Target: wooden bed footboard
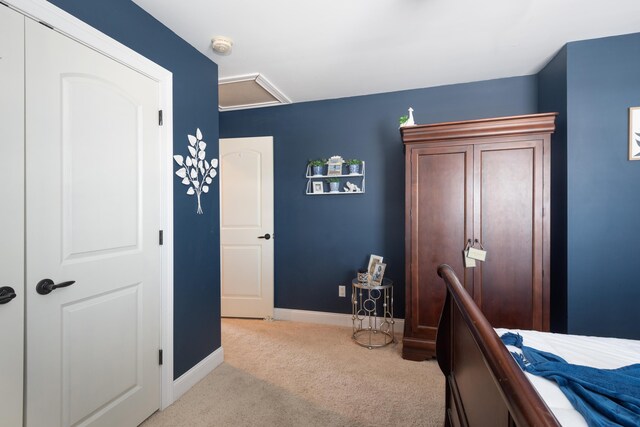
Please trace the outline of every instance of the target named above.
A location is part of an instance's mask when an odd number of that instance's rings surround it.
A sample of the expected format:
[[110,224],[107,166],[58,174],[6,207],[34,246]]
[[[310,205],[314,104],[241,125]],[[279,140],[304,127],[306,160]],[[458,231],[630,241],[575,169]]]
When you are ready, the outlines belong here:
[[485,317],[461,284],[450,266],[443,264],[438,267],[438,275],[445,281],[447,288],[447,295],[437,332],[436,353],[440,368],[446,377],[446,403],[445,426],[559,426],[560,424],[516,363]]

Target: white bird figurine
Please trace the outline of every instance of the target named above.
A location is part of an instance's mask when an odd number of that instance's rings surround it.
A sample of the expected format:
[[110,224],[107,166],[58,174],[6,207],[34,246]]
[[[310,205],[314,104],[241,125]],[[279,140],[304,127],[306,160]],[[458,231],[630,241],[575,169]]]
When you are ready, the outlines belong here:
[[407,126],[411,126],[415,125],[413,114],[413,110],[414,111],[412,107],[409,107],[408,111],[409,113],[409,117],[407,121],[406,121],[404,125]]

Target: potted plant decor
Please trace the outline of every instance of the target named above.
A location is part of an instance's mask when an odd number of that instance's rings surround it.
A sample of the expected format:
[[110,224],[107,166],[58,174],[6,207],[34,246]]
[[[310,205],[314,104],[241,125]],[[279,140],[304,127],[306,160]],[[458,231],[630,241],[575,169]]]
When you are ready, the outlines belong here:
[[349,170],[349,174],[359,174],[360,172],[360,167],[362,163],[362,160],[356,159],[350,159],[345,161],[345,164],[348,166]]
[[318,159],[316,160],[310,160],[309,163],[312,169],[312,175],[314,176],[323,175],[323,170],[324,166],[326,163],[326,159]]
[[339,192],[339,185],[340,179],[338,178],[332,177],[325,180],[329,183],[330,191],[331,193]]

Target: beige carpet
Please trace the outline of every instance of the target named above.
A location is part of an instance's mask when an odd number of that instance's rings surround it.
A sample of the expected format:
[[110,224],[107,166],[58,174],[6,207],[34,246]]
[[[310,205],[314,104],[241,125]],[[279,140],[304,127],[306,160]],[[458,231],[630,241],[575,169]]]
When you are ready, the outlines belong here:
[[443,426],[444,406],[444,379],[435,361],[421,362],[404,361],[401,357],[401,343],[371,350],[356,345],[351,339],[351,329],[331,326],[291,322],[238,319],[224,319],[222,323],[222,342],[226,361],[166,410],[155,414],[144,423],[144,427],[168,426]]

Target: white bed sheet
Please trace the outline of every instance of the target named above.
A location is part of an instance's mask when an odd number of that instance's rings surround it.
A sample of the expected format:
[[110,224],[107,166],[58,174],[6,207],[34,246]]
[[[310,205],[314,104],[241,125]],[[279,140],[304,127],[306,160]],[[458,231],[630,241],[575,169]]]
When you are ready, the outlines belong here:
[[[526,330],[511,330],[496,328],[496,332],[500,336],[506,332],[519,333],[523,338],[523,345],[558,355],[569,363],[608,369],[613,369],[632,364],[640,363],[640,341],[612,338],[584,336],[548,333]],[[578,427],[588,426],[585,420],[572,406],[566,397],[554,382],[541,377],[524,373],[559,421],[563,426]],[[516,347],[508,346],[509,351],[520,351]]]

